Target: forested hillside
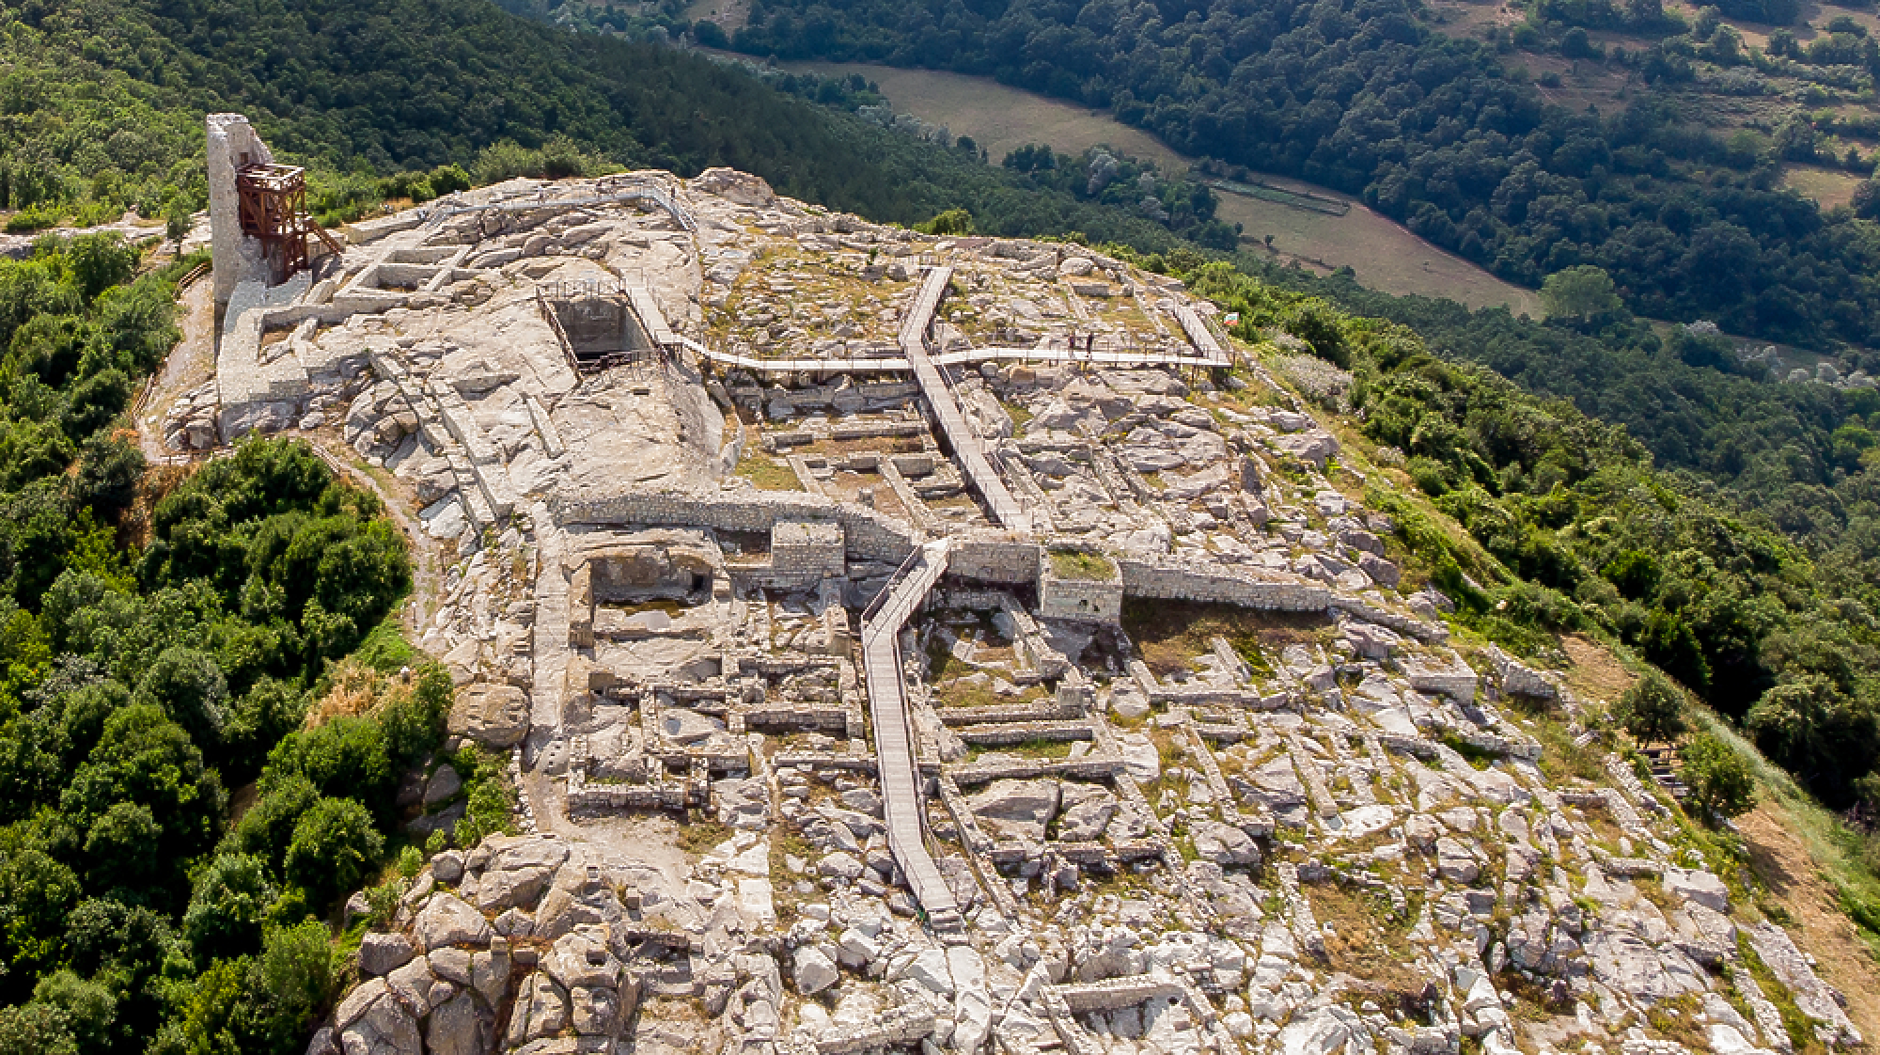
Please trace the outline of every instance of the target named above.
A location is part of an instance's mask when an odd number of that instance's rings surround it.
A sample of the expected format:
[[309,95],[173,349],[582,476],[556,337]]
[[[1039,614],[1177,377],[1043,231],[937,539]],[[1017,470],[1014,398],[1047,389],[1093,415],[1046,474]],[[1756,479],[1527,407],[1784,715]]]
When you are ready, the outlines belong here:
[[96,223],[134,208],[149,218],[202,205],[201,116],[215,109],[242,109],[280,153],[312,166],[315,206],[339,208],[389,189],[374,179],[456,163],[489,180],[524,172],[567,175],[594,168],[661,167],[689,175],[714,164],[760,173],[783,193],[908,224],[969,204],[985,229],[1018,232],[1075,230],[1141,244],[1169,244],[1167,227],[1153,219],[1087,207],[1068,193],[1045,193],[964,151],[942,148],[771,89],[752,75],[672,49],[560,31],[509,15],[485,0],[233,3],[229,0],[42,0],[0,10],[0,205],[22,211],[8,222],[16,230],[69,218]]
[[1488,44],[1443,36],[1420,22],[1416,6],[1403,0],[1366,0],[1331,6],[1295,0],[1253,6],[1233,0],[1150,5],[897,2],[886,0],[757,0],[733,44],[751,54],[879,62],[958,70],[1103,107],[1189,153],[1324,183],[1357,195],[1431,240],[1516,281],[1535,286],[1548,274],[1582,263],[1604,267],[1639,314],[1685,321],[1708,318],[1734,331],[1809,344],[1880,342],[1880,230],[1846,212],[1825,213],[1780,183],[1777,153],[1740,150],[1682,123],[1677,108],[1644,94],[1615,114],[1576,113],[1546,104],[1536,89],[1505,72]]
[[[391,781],[438,746],[450,683],[434,665],[403,676],[381,676],[348,655],[363,655],[396,670],[414,660],[384,621],[411,583],[405,547],[372,494],[344,484],[302,444],[255,441],[185,477],[173,470],[149,474],[124,419],[137,384],[172,348],[175,284],[194,259],[133,278],[140,255],[111,235],[44,241],[29,260],[0,262],[0,599],[0,1052],[63,1055],[111,1051],[300,1051],[308,1017],[326,1003],[338,975],[326,925],[316,920],[382,866],[396,816]],[[353,684],[346,713],[307,723],[312,700],[332,701],[336,668]],[[231,829],[231,793],[259,779],[259,799]]]

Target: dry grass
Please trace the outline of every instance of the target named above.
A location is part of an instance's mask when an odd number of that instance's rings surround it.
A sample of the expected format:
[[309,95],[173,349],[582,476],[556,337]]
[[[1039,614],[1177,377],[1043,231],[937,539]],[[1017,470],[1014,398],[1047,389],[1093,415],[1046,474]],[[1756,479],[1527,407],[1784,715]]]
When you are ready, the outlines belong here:
[[857,73],[877,83],[898,113],[910,113],[930,123],[946,125],[953,134],[971,136],[995,165],[1019,146],[1042,142],[1061,152],[1079,154],[1092,146],[1107,145],[1135,157],[1156,161],[1169,175],[1186,173],[1189,161],[1146,133],[1118,122],[1105,111],[1094,111],[1003,85],[990,79],[940,71],[908,70],[869,64],[812,62],[781,64],[787,69],[841,76]]
[[[1344,265],[1351,267],[1361,285],[1386,292],[1448,298],[1476,308],[1504,305],[1517,315],[1545,316],[1537,292],[1503,281],[1478,266],[1434,246],[1388,218],[1356,202],[1343,217],[1227,192],[1220,192],[1216,218],[1243,226],[1243,240],[1250,248],[1262,246],[1269,234],[1274,258],[1280,263],[1297,262],[1323,273]],[[1262,176],[1263,181],[1325,196],[1342,196],[1311,184]]]
[[933,703],[938,708],[991,707],[1006,707],[1031,703],[1046,697],[1048,693],[1038,686],[1022,687],[1018,695],[1002,695],[988,685],[976,685],[957,678],[933,687]]
[[1595,641],[1580,635],[1568,635],[1560,638],[1560,645],[1570,661],[1564,675],[1569,688],[1587,699],[1610,703],[1619,699],[1635,679],[1609,650]]
[[716,820],[702,818],[690,820],[679,826],[676,844],[689,855],[694,857],[701,856],[733,836],[732,829]]
[[1290,644],[1320,641],[1332,628],[1324,616],[1250,610],[1221,605],[1141,600],[1124,602],[1123,627],[1146,664],[1159,675],[1193,669],[1192,660],[1209,653],[1211,637],[1223,636],[1256,672],[1271,671],[1271,661],[1267,655]]
[[[1226,222],[1243,224],[1245,236],[1257,245],[1270,233],[1279,256],[1323,270],[1350,265],[1365,286],[1393,293],[1446,297],[1477,308],[1504,304],[1517,314],[1544,315],[1536,292],[1502,281],[1481,268],[1432,246],[1401,226],[1357,203],[1341,218],[1278,203],[1222,192],[1216,216]],[[954,135],[970,135],[994,163],[1019,146],[1043,141],[1059,151],[1075,154],[1105,144],[1135,157],[1157,161],[1167,175],[1185,174],[1191,161],[1145,133],[1118,122],[1106,112],[1089,110],[999,84],[989,79],[939,71],[903,70],[868,64],[810,62],[785,64],[786,68],[844,76],[856,72],[877,83],[898,112],[911,113],[927,122],[946,125]],[[1263,182],[1316,195],[1349,199],[1323,187],[1264,175]]]
[[1325,944],[1329,966],[1366,982],[1378,992],[1402,999],[1421,994],[1427,981],[1411,965],[1417,954],[1407,939],[1407,923],[1392,918],[1390,904],[1379,896],[1330,884],[1314,884],[1304,888],[1316,919],[1332,925],[1334,933],[1326,936]]
[[350,655],[333,666],[323,679],[328,688],[310,707],[305,720],[306,728],[315,728],[335,718],[362,716],[377,713],[392,703],[409,697],[416,689],[416,679],[409,675],[402,677],[384,674]]
[[1783,185],[1815,201],[1824,209],[1849,205],[1855,191],[1863,181],[1861,177],[1846,172],[1809,166],[1792,165],[1785,167]]
[[1787,929],[1816,960],[1823,979],[1846,995],[1848,1015],[1867,1037],[1880,1035],[1880,971],[1873,951],[1841,908],[1835,887],[1823,876],[1819,862],[1810,853],[1801,836],[1806,819],[1796,816],[1785,804],[1764,793],[1759,807],[1735,821],[1749,849],[1751,869],[1770,892],[1766,899],[1780,906],[1790,919]]

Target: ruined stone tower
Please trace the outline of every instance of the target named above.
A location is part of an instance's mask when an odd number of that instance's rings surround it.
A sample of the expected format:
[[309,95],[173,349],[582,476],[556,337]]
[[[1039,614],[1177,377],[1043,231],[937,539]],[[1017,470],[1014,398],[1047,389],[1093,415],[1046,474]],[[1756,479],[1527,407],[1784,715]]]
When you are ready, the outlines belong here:
[[243,232],[238,174],[246,166],[272,163],[272,155],[242,114],[220,113],[207,116],[207,165],[215,298],[218,308],[225,307],[239,282],[252,279],[269,280],[266,255],[262,239]]

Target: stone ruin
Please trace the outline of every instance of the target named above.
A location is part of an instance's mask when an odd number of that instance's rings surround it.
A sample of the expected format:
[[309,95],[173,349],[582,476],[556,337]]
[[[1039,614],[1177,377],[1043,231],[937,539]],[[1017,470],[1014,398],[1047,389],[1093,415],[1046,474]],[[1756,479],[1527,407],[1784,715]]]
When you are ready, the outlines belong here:
[[[1791,999],[1824,1044],[1858,1044],[1859,1031],[1785,931],[1750,919],[1675,836],[1660,794],[1611,757],[1594,778],[1551,779],[1528,714],[1577,719],[1582,703],[1555,678],[1495,651],[1453,649],[1438,616],[1448,599],[1403,580],[1389,518],[1361,504],[1366,481],[1314,415],[1174,282],[1076,245],[919,235],[783,199],[751,175],[712,169],[689,181],[656,171],[560,183],[514,180],[350,227],[343,253],[316,279],[232,298],[212,382],[175,411],[175,441],[200,449],[255,431],[294,433],[347,460],[411,518],[440,577],[418,597],[415,636],[460,682],[452,734],[509,753],[522,833],[437,853],[358,956],[362,976],[312,1042],[310,1054],[647,1052],[1333,1053],[1792,1051],[1775,997]],[[412,801],[412,831],[449,830],[464,808],[441,769]]]

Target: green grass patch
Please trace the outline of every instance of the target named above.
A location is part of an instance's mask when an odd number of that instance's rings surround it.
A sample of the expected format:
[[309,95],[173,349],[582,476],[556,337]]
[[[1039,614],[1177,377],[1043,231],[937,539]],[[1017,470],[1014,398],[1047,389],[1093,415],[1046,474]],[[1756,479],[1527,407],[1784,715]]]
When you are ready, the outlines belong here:
[[1053,574],[1059,579],[1086,581],[1111,581],[1117,574],[1116,564],[1101,554],[1070,550],[1052,550],[1049,554]]
[[1006,744],[968,745],[967,757],[970,762],[991,753],[1041,760],[1059,760],[1068,758],[1072,741],[1029,739],[1016,743]]
[[1471,766],[1479,771],[1489,769],[1497,757],[1494,753],[1469,742],[1453,732],[1446,731],[1438,738],[1440,742],[1454,750],[1466,760]]
[[786,463],[765,455],[758,454],[747,456],[740,460],[735,470],[735,475],[751,481],[757,489],[779,491],[802,490],[802,486],[793,469]]
[[1746,967],[1765,995],[1776,1008],[1797,1055],[1811,1055],[1822,1051],[1824,1047],[1815,1036],[1813,1022],[1797,1005],[1790,990],[1775,975],[1751,945],[1745,933],[1739,930],[1737,937],[1738,951]]
[[419,652],[404,638],[401,617],[402,605],[395,605],[385,618],[368,633],[355,652],[355,658],[383,673],[394,674],[411,665],[419,658]]
[[1016,401],[1001,401],[1001,405],[1013,423],[1015,433],[1022,433],[1033,416],[1032,412]]
[[702,856],[731,837],[733,833],[730,827],[712,819],[701,819],[689,818],[679,829],[678,844],[689,856]]

